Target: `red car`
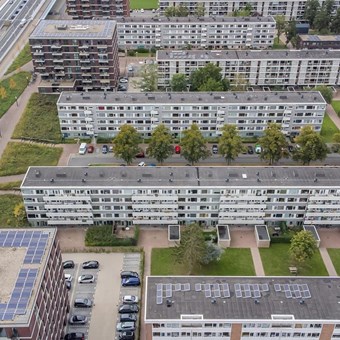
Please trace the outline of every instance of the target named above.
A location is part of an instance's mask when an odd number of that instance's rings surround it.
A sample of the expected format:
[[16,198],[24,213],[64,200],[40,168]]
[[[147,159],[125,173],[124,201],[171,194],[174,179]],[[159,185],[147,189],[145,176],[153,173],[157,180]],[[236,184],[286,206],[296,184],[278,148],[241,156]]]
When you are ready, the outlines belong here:
[[87,148],[87,152],[89,153],[93,153],[94,151],[94,147],[91,145],[90,144]]
[[178,145],[176,145],[175,148],[175,152],[176,154],[180,154],[181,152],[181,147]]
[[139,150],[141,151],[135,155],[137,156],[134,157],[139,158],[144,158],[145,156],[144,151],[143,150]]

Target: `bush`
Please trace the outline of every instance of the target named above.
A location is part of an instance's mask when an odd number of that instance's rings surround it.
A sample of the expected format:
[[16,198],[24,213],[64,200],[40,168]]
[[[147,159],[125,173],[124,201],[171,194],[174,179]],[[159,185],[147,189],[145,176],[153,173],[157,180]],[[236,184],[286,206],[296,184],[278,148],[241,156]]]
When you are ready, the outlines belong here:
[[134,237],[130,238],[119,238],[112,233],[112,226],[95,226],[89,228],[86,233],[85,240],[85,245],[88,246],[125,246],[123,247],[130,246],[136,246],[138,241],[139,232],[139,228],[135,226]]
[[275,237],[271,236],[271,243],[290,243],[292,238],[292,235],[282,235],[284,236],[279,236]]
[[112,137],[98,137],[97,139],[97,143],[100,144],[108,144],[112,143],[113,139]]
[[215,230],[211,230],[213,231],[204,231],[204,237],[205,241],[212,241],[213,243],[217,243],[217,231]]

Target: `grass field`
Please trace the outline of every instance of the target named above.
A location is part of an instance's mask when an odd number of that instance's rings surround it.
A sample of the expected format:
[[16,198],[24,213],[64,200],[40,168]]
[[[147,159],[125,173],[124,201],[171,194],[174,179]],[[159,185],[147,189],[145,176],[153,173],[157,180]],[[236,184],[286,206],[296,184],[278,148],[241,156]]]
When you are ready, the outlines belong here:
[[9,142],[0,160],[0,176],[5,176],[25,173],[29,166],[57,165],[59,159],[62,153],[62,148],[44,146],[26,143],[13,142]]
[[[210,275],[251,276],[255,275],[255,272],[251,255],[250,249],[229,248],[224,251],[220,261],[195,269],[193,275]],[[151,269],[151,275],[187,275],[188,273],[187,268],[185,264],[179,264],[176,260],[173,254],[173,248],[155,248],[152,250]]]
[[[18,222],[13,213],[14,211],[14,207],[18,204],[23,202],[22,197],[18,195],[13,195],[10,194],[6,195],[0,195],[0,207],[1,211],[0,218],[0,224],[2,228],[5,227],[16,227]],[[25,224],[25,223],[20,223],[19,226],[24,226]],[[27,222],[26,225],[28,225],[28,223]]]
[[340,249],[327,249],[328,252],[330,256],[334,266],[338,275],[340,275]]
[[[290,263],[290,259],[288,253],[290,244],[273,244],[268,248],[259,248],[265,273],[265,275],[274,276],[291,276],[289,269]],[[303,268],[299,268],[298,275],[305,276],[327,276],[328,273],[321,257],[321,256],[318,250],[312,259]]]
[[21,184],[21,181],[15,181],[17,182],[12,182],[0,183],[0,190],[10,190],[19,189]]
[[26,138],[36,140],[53,142],[58,143],[62,141],[56,103],[58,99],[58,95],[52,95],[33,93],[29,101],[21,118],[14,131],[12,138],[19,138],[17,139]]
[[325,113],[325,114],[321,131],[321,133],[320,133],[323,138],[324,142],[328,143],[332,143],[333,141],[333,135],[338,132],[340,131],[338,129],[327,113]]
[[158,7],[158,0],[130,0],[130,9],[134,10],[135,9],[157,9]]
[[276,36],[274,39],[273,49],[287,49],[287,46],[280,41],[279,40]]
[[19,98],[19,97],[27,86],[31,76],[30,72],[20,72],[0,82],[0,119],[7,111],[16,101],[16,97]]
[[22,50],[18,55],[6,72],[5,75],[10,73],[16,70],[27,63],[32,60],[32,56],[30,51],[30,47],[29,44],[26,44]]
[[333,108],[336,112],[338,115],[339,117],[340,115],[340,101],[334,100],[333,100],[331,104]]

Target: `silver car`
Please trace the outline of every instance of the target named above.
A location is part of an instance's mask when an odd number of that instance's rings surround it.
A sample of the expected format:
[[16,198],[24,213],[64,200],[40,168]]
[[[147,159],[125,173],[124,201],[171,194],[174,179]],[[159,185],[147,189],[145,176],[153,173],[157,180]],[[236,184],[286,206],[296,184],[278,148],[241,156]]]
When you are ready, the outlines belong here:
[[94,281],[94,276],[91,274],[86,274],[79,276],[78,281],[78,283],[93,283]]

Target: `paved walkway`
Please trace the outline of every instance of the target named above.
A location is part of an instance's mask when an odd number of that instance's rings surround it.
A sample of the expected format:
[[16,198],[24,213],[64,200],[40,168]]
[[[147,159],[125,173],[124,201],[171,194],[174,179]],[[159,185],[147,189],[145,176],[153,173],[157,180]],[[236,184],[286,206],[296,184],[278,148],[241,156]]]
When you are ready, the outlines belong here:
[[256,276],[265,276],[265,274],[263,266],[262,261],[259,250],[257,247],[254,247],[250,248],[252,256],[254,266],[255,270]]
[[320,253],[324,263],[328,272],[329,276],[337,276],[337,273],[333,264],[326,248],[319,248]]
[[337,127],[339,130],[340,128],[340,119],[339,117],[333,108],[330,104],[327,104],[327,106],[326,111],[329,116]]
[[29,72],[33,71],[33,62],[31,61],[27,63],[19,68],[8,74],[3,76],[1,79],[2,80],[6,79],[17,73],[24,71]]

